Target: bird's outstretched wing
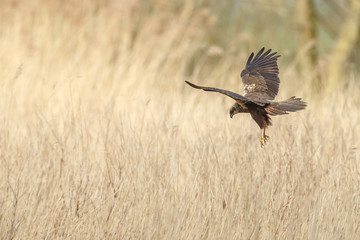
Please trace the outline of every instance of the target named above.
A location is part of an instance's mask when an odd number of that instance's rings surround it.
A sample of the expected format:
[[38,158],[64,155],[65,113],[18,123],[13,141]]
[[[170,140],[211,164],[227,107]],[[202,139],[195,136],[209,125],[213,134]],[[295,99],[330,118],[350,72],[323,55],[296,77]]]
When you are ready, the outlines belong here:
[[216,92],[220,93],[232,98],[233,99],[238,102],[241,103],[249,102],[249,99],[236,93],[230,91],[217,88],[209,87],[205,87],[196,85],[187,81],[184,81],[192,87],[197,89],[201,89],[205,91],[209,91]]
[[256,103],[266,103],[270,100],[274,99],[278,92],[279,86],[280,81],[278,76],[279,72],[277,63],[277,59],[281,56],[275,54],[278,52],[271,53],[271,49],[270,49],[264,53],[264,47],[254,57],[254,53],[251,54],[247,62],[245,69],[241,72],[241,76],[244,87],[244,97],[245,97]]

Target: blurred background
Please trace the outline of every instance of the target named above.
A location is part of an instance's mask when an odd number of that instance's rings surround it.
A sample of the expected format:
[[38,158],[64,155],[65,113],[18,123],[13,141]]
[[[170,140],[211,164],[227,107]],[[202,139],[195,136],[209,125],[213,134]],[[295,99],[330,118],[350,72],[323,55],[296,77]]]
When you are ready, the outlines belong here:
[[[358,148],[360,143],[360,0],[60,0],[0,0],[0,239],[173,239],[274,239],[360,239],[360,157]],[[259,145],[260,130],[248,114],[239,114],[230,120],[229,109],[234,100],[220,95],[196,90],[185,84],[185,80],[201,85],[217,87],[243,93],[240,75],[251,52],[258,52],[263,47],[279,52],[280,85],[277,101],[294,96],[300,97],[309,104],[306,110],[273,118],[273,125],[266,132],[272,139],[263,149]]]

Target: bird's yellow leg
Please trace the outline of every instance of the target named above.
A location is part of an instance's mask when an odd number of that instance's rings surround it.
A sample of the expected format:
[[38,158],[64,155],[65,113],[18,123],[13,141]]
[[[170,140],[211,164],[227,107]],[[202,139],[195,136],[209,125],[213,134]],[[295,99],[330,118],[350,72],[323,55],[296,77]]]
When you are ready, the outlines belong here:
[[265,142],[264,141],[262,129],[261,130],[260,139],[260,143],[261,147],[263,147]]
[[263,147],[267,141],[268,141],[270,137],[265,134],[265,129],[263,130],[261,130],[260,143],[261,147]]
[[265,143],[271,138],[269,136],[265,134],[265,130],[264,128],[263,137]]

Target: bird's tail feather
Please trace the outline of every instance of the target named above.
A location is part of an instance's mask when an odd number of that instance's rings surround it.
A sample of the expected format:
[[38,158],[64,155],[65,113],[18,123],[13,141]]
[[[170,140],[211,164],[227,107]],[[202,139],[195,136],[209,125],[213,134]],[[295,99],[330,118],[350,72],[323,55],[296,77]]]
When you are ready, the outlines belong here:
[[270,115],[279,115],[288,114],[288,112],[293,112],[305,109],[308,103],[301,101],[301,98],[297,98],[294,96],[284,101],[278,102],[273,102],[265,108],[266,112]]

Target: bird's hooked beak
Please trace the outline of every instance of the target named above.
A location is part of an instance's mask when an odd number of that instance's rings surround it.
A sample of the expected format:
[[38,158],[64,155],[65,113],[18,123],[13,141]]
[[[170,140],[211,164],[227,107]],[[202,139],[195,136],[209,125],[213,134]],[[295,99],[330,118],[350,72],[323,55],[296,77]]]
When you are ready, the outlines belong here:
[[233,118],[234,112],[230,110],[230,118]]

